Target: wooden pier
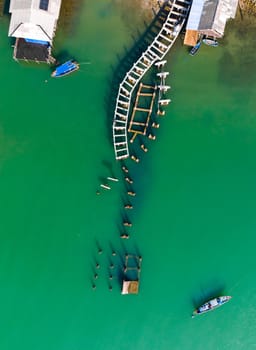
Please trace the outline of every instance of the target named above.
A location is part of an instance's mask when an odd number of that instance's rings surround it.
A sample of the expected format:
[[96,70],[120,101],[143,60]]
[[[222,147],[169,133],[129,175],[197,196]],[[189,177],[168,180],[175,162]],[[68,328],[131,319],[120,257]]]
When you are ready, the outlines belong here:
[[165,115],[165,111],[162,108],[162,106],[166,106],[167,105],[172,101],[169,99],[164,98],[165,93],[170,89],[171,89],[171,86],[167,85],[166,84],[166,79],[169,74],[169,72],[165,72],[163,71],[166,61],[162,61],[159,65],[158,62],[155,64],[156,67],[161,70],[158,74],[157,72],[157,78],[160,79],[159,85],[157,85],[158,91],[158,102],[157,115],[161,116]]
[[[146,85],[140,83],[135,102],[128,130],[128,132],[132,133],[133,135],[130,141],[132,143],[138,134],[145,135],[146,135],[147,130],[152,112],[153,108],[154,101],[156,96],[156,86]],[[150,99],[149,108],[144,108],[138,107],[140,101],[140,97],[146,97]],[[140,118],[139,117],[136,121],[135,117],[139,114]],[[145,89],[149,92],[143,92],[143,88],[145,91]],[[142,113],[136,113],[138,112],[144,112]]]
[[153,64],[154,64],[158,61],[163,61],[164,57],[173,45],[179,34],[187,17],[191,4],[191,0],[170,0],[165,3],[165,10],[169,12],[159,32],[147,49],[133,65],[131,69],[126,74],[119,86],[118,95],[116,100],[116,104],[113,121],[113,138],[115,157],[118,160],[124,159],[129,157],[129,151],[127,133],[127,127],[130,107],[132,94],[138,83]]
[[142,258],[139,256],[131,254],[127,254],[125,257],[124,272],[124,276],[122,290],[121,294],[125,295],[126,294],[138,294],[139,290],[139,285],[141,269]]

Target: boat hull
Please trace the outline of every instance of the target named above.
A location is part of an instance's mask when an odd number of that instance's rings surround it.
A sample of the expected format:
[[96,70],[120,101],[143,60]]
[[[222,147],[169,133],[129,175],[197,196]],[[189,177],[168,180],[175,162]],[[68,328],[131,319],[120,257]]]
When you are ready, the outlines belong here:
[[191,56],[194,56],[198,51],[201,45],[201,41],[199,42],[193,47],[192,48],[189,53]]
[[192,318],[198,315],[200,315],[216,309],[228,302],[233,297],[229,296],[222,296],[212,299],[205,303],[200,306],[199,308],[195,309],[192,315]]
[[209,46],[216,47],[218,46],[218,42],[216,40],[212,39],[203,39],[203,43]]
[[59,66],[52,72],[51,76],[55,78],[57,78],[69,75],[70,74],[79,69],[79,65],[77,62],[73,61],[68,61],[63,64]]

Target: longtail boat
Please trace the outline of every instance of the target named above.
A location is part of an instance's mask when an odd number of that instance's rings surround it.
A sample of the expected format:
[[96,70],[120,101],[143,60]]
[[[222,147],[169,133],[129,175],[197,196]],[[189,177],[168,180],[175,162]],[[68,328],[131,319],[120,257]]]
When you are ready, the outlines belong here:
[[201,41],[203,41],[203,43],[209,46],[216,47],[218,46],[218,42],[214,39],[210,38],[205,38]]
[[57,67],[52,73],[51,76],[54,77],[62,77],[68,75],[73,72],[79,69],[79,65],[76,61],[70,60],[66,62]]
[[219,296],[219,297],[212,299],[202,305],[193,311],[192,318],[193,318],[198,315],[206,313],[215,309],[223,305],[229,301],[232,297],[230,296]]

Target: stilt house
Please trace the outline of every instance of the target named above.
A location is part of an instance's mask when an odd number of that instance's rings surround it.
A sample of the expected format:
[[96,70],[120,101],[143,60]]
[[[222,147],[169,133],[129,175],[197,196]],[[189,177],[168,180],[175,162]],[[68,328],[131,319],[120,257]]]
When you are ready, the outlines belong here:
[[188,20],[186,27],[186,32],[184,42],[185,45],[194,46],[196,43],[200,35],[212,38],[221,38],[224,34],[225,27],[226,25],[226,21],[231,18],[235,18],[237,8],[238,4],[238,0],[193,0],[189,15]]
[[9,11],[11,14],[11,18],[8,36],[16,38],[14,50],[14,59],[30,60],[40,62],[45,62],[50,63],[52,59],[51,54],[51,49],[59,15],[61,4],[61,0],[10,0],[10,7]]

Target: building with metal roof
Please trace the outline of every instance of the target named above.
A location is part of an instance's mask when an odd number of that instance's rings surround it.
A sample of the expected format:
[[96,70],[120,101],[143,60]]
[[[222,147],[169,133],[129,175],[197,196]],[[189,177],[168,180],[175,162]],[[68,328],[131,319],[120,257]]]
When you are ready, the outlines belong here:
[[11,18],[8,35],[17,38],[14,53],[14,57],[18,59],[22,59],[44,61],[48,61],[50,54],[48,56],[47,52],[49,53],[55,33],[57,22],[59,16],[61,4],[61,0],[11,0],[9,11],[11,14]]
[[238,4],[238,0],[193,0],[188,20],[186,27],[186,33],[184,41],[184,44],[194,46],[200,34],[209,37],[216,38],[220,38],[224,35],[225,27],[227,20],[231,18],[235,18],[235,16]]

